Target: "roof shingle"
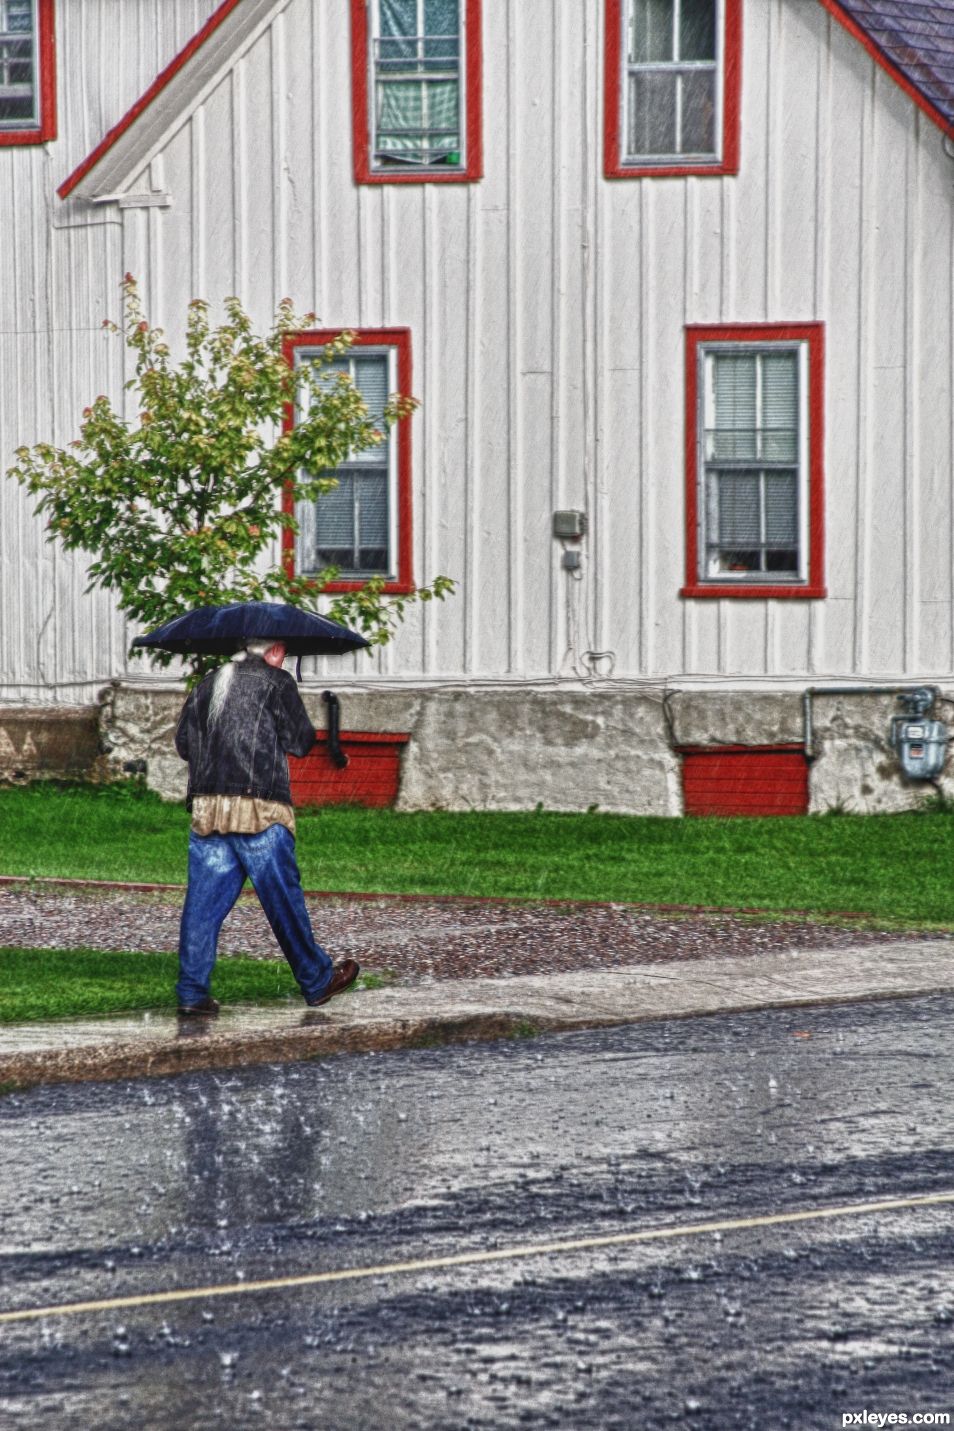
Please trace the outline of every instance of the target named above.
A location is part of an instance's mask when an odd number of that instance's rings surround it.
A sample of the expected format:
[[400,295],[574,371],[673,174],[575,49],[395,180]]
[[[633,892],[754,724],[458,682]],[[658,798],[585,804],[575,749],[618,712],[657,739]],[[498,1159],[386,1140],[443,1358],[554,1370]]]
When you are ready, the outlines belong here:
[[887,62],[925,101],[925,106],[946,131],[954,130],[954,0],[831,0],[822,0],[837,17],[839,11],[858,27]]

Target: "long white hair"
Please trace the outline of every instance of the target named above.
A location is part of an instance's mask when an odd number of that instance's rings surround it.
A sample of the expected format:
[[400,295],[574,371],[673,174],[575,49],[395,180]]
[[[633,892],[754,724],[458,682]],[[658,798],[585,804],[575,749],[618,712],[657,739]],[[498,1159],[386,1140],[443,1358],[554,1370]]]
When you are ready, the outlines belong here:
[[212,729],[218,720],[232,685],[237,663],[245,660],[248,654],[263,656],[275,642],[264,640],[249,640],[243,650],[235,654],[216,671],[214,678],[208,716],[208,729]]

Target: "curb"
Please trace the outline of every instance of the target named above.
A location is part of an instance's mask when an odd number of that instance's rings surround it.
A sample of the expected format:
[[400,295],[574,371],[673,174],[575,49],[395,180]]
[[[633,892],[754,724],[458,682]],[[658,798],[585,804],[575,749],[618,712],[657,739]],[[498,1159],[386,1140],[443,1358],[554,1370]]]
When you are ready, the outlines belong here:
[[581,1028],[611,1026],[633,1020],[598,1014],[585,1020],[570,1015],[565,1019],[506,1012],[380,1021],[356,1025],[325,1024],[246,1036],[222,1035],[190,1023],[186,1035],[151,1045],[130,1042],[63,1050],[47,1050],[0,1056],[0,1093],[24,1091],[39,1085],[94,1081],[111,1081],[276,1063],[307,1061],[336,1055],[394,1051],[438,1047],[456,1043],[485,1042]]
[[361,1054],[434,1048],[467,1043],[530,1038],[545,1034],[601,1029],[689,1018],[706,1018],[774,1010],[796,1010],[954,994],[954,983],[949,980],[907,988],[887,987],[832,992],[804,991],[731,998],[716,1007],[699,1005],[667,1010],[568,1010],[565,1014],[545,1012],[538,1008],[424,1016],[420,1018],[372,1019],[362,1023],[325,1022],[258,1033],[220,1033],[208,1024],[191,1020],[175,1037],[149,1042],[128,1041],[66,1049],[47,1049],[0,1055],[0,1096],[46,1085],[94,1081],[107,1082],[322,1059],[341,1054]]

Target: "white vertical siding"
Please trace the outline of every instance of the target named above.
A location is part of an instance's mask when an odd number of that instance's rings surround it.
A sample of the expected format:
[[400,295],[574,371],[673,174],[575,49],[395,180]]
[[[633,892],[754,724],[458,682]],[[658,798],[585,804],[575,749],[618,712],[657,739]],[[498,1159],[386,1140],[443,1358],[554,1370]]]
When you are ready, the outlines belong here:
[[[411,614],[392,648],[333,667],[338,677],[373,672],[399,679],[533,679],[587,672],[590,651],[611,651],[617,676],[801,677],[954,674],[954,601],[952,179],[939,132],[820,5],[804,0],[746,0],[741,165],[738,177],[607,181],[602,177],[603,7],[538,0],[488,0],[484,7],[484,179],[476,185],[354,186],[348,24],[345,0],[291,0],[168,142],[147,179],[172,193],[172,207],[77,217],[86,227],[63,233],[51,226],[70,219],[51,191],[210,12],[212,0],[75,0],[61,26],[61,53],[81,55],[89,78],[82,91],[61,80],[63,138],[51,152],[0,151],[0,176],[35,220],[0,248],[0,427],[3,453],[54,428],[62,440],[90,391],[118,389],[119,370],[97,329],[125,268],[141,277],[155,321],[179,332],[189,298],[238,294],[262,324],[286,294],[326,325],[411,328],[415,392],[425,404],[414,420],[414,573],[420,581],[443,571],[459,580],[457,596]],[[823,321],[826,334],[826,600],[684,600],[684,325]],[[116,673],[126,635],[102,598],[81,598],[82,565],[45,544],[21,497],[8,483],[0,495],[5,598],[0,613],[0,698],[16,698],[49,681],[74,699],[76,683]],[[590,517],[580,577],[561,571],[550,516],[559,507],[582,507]],[[108,32],[130,63],[104,62]]]
[[[214,0],[71,0],[57,6],[57,98],[59,139],[49,145],[0,148],[0,403],[0,475],[11,465],[16,446],[48,439],[62,444],[73,438],[82,408],[101,391],[120,397],[122,384],[121,354],[101,331],[104,316],[118,316],[122,260],[122,229],[117,212],[61,203],[55,188],[120,118],[214,9]],[[44,523],[33,515],[32,502],[16,484],[0,476],[0,702],[57,700],[68,703],[94,699],[97,690],[124,668],[128,634],[109,597],[102,593],[86,596],[86,559],[47,542]]]

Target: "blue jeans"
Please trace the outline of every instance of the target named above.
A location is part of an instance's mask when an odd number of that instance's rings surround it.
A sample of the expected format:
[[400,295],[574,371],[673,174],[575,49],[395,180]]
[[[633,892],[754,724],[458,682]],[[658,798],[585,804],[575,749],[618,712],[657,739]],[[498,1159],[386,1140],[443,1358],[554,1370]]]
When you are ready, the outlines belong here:
[[304,900],[296,858],[294,837],[285,826],[275,823],[259,834],[213,834],[201,837],[190,831],[189,844],[188,887],[181,918],[179,951],[180,973],[176,991],[179,1004],[194,1004],[209,994],[209,983],[216,959],[217,938],[224,920],[235,903],[248,876],[306,1000],[313,1000],[325,991],[333,975],[333,963],[324,949],[316,943]]

